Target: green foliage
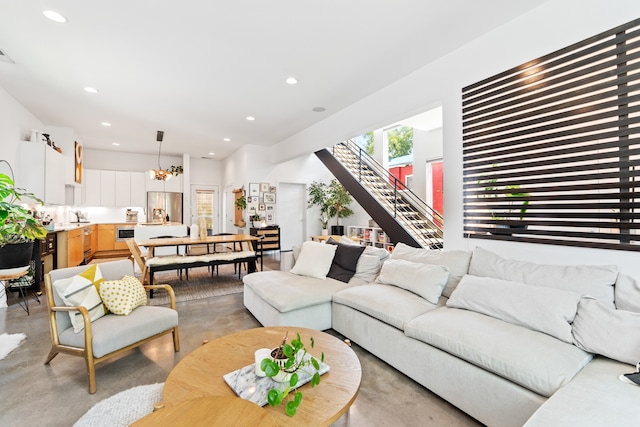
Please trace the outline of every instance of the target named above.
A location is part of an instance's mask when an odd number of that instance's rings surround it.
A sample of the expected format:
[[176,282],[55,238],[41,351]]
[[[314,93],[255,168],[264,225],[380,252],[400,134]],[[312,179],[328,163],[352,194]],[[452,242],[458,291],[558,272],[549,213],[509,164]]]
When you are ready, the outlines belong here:
[[[487,197],[491,198],[503,195],[509,197],[527,198],[531,194],[520,191],[521,187],[520,184],[500,186],[497,178],[489,178],[484,180],[479,180],[477,184],[484,185],[485,191],[493,191],[494,193],[480,197]],[[523,220],[529,204],[529,200],[523,200],[518,209],[520,215],[518,219]],[[492,213],[492,217],[495,219],[504,219],[500,214]],[[511,213],[512,209],[509,209],[507,213]],[[518,202],[514,201],[509,204],[514,204]]]
[[391,159],[407,155],[412,153],[413,145],[413,128],[403,126],[391,130],[387,132],[389,159]]
[[373,156],[374,152],[374,136],[373,132],[369,132],[361,136],[364,138],[364,148],[368,155]]
[[246,209],[247,205],[246,198],[244,194],[243,195],[235,200],[235,207],[240,210],[242,211]]
[[[267,396],[268,403],[272,406],[277,406],[283,403],[283,402],[297,386],[299,381],[299,372],[311,373],[313,368],[313,375],[310,382],[311,388],[320,384],[320,364],[316,358],[312,356],[307,357],[307,350],[298,332],[290,344],[286,343],[286,335],[282,343],[275,351],[275,357],[278,359],[287,359],[283,369],[271,358],[266,358],[261,361],[260,366],[266,376],[272,378],[278,375],[281,370],[291,374],[287,385],[283,390],[276,387],[269,390]],[[292,396],[294,397],[285,404],[285,413],[289,416],[294,416],[302,401],[303,396],[302,392],[298,391]],[[310,347],[314,348],[315,342],[313,338],[310,339]],[[324,353],[322,353],[321,361],[324,361]]]
[[328,212],[330,217],[336,217],[336,222],[339,226],[339,218],[347,218],[355,213],[349,207],[352,201],[352,197],[345,187],[336,180],[334,178],[330,183],[328,188],[329,198],[329,210]]
[[0,246],[5,246],[6,244],[21,243],[45,237],[47,232],[43,225],[35,218],[29,210],[16,203],[23,197],[31,198],[40,204],[44,204],[42,200],[20,188],[16,188],[12,179],[7,174],[0,174]]

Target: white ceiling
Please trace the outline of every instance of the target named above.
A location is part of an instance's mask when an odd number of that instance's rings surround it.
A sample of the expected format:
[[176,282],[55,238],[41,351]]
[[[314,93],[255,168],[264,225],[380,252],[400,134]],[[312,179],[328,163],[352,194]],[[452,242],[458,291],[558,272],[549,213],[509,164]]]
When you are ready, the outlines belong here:
[[[0,47],[15,63],[0,62],[0,85],[46,125],[72,127],[86,148],[157,154],[156,130],[165,130],[163,154],[189,154],[198,158],[215,151],[215,158],[223,159],[243,144],[273,145],[380,89],[472,39],[544,2],[543,0],[523,2],[508,0],[277,0],[273,1],[257,0],[121,0],[99,1],[58,0],[0,0]],[[55,23],[42,16],[45,9],[53,9],[68,18],[67,24]],[[284,82],[291,75],[300,81],[294,87]],[[88,85],[100,91],[93,95],[82,90]],[[312,112],[313,107],[325,107],[325,112]],[[100,122],[111,122],[112,127],[101,126]],[[250,115],[257,119],[251,123],[245,119]]]

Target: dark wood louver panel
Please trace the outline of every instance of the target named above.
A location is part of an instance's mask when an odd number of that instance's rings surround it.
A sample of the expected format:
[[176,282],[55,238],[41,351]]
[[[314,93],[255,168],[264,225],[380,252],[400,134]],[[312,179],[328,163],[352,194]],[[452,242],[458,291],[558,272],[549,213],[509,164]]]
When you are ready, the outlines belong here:
[[463,108],[463,148],[464,232],[468,237],[640,251],[640,19],[634,21],[466,87],[462,90]]

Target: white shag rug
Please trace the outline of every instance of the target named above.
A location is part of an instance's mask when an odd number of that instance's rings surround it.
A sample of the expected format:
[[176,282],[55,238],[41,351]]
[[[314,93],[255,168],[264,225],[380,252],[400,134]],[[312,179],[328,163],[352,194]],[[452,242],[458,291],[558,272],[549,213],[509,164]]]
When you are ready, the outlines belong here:
[[8,354],[19,346],[26,337],[24,333],[12,334],[3,333],[0,337],[0,360],[4,359]]
[[116,394],[99,402],[95,405],[76,422],[73,427],[125,427],[154,411],[154,405],[161,401],[161,397],[164,383],[157,383],[148,385],[134,387]]

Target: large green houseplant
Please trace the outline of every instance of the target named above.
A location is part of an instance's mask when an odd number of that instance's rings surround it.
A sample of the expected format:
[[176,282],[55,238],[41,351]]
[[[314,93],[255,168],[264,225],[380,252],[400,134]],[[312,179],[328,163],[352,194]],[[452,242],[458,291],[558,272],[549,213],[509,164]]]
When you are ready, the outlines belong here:
[[[336,226],[331,229],[337,228],[341,229],[339,222],[341,218],[346,218],[354,214],[353,210],[348,207],[352,201],[352,197],[343,185],[334,178],[329,184],[324,183],[320,181],[314,181],[309,185],[308,192],[309,197],[308,202],[308,208],[315,206],[320,207],[320,219],[323,231],[327,229],[330,218],[336,217]],[[340,235],[344,234],[342,229],[331,233]]]
[[23,197],[28,198],[42,205],[44,202],[34,195],[21,188],[16,188],[13,180],[10,176],[0,173],[0,268],[4,269],[20,267],[28,265],[31,255],[34,240],[45,238],[47,231],[41,222],[33,216],[31,211],[18,203]]

